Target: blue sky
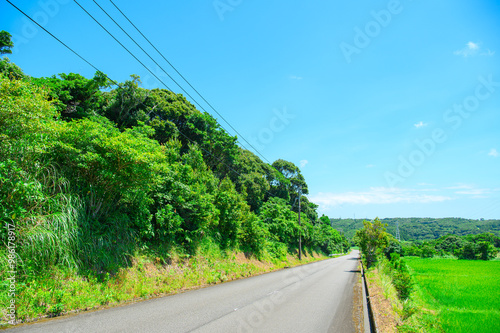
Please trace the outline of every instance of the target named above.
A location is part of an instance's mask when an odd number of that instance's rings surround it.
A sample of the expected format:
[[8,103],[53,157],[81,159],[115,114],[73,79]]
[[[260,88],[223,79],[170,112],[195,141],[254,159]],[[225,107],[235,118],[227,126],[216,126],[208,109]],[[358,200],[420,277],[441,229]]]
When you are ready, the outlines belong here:
[[[270,161],[282,158],[299,165],[309,185],[309,198],[320,205],[319,211],[331,217],[437,217],[500,218],[500,37],[500,5],[498,1],[431,0],[337,1],[248,1],[244,0],[134,1],[114,1],[179,70],[230,123]],[[114,80],[125,81],[131,73],[141,75],[145,89],[163,86],[113,40],[71,0],[26,1],[10,0]],[[38,28],[34,27],[6,2],[0,3],[0,29],[12,32],[16,46],[10,58],[31,76],[48,76],[59,73],[77,72],[90,78],[95,71]],[[99,20],[175,92],[182,92],[89,0],[80,0],[81,4]],[[143,44],[141,39],[107,0],[98,0],[100,4]],[[144,43],[145,47],[169,73],[177,79],[173,71]]]

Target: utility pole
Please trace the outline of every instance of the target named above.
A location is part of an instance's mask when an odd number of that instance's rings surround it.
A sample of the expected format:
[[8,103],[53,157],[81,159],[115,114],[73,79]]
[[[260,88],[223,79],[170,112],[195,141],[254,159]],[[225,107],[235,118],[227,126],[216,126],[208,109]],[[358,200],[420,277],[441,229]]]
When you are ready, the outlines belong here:
[[299,259],[300,261],[302,256],[301,239],[301,230],[302,232],[301,225],[301,186],[299,189],[299,207],[298,212],[299,230]]

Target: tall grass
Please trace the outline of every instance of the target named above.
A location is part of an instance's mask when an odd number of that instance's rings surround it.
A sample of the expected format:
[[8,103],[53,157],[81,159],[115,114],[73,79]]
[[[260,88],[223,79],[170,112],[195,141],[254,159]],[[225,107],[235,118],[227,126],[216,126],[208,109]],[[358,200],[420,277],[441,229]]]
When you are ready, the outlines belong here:
[[57,208],[53,207],[54,213],[30,217],[27,223],[19,227],[20,256],[22,266],[34,266],[37,270],[59,264],[68,267],[74,268],[78,266],[78,261],[75,255],[78,229],[77,224],[80,202],[76,199],[68,195],[61,195],[57,200]]
[[[9,165],[3,165],[0,174],[0,178],[9,180],[0,182],[6,192],[17,195],[8,208],[3,208],[4,216],[2,225],[8,222],[15,226],[15,230],[18,279],[23,280],[29,279],[57,266],[88,272],[92,271],[117,270],[124,265],[130,264],[127,258],[133,254],[134,236],[129,226],[130,222],[127,216],[118,212],[101,220],[91,218],[87,208],[88,203],[72,192],[69,182],[58,173],[56,168],[50,165],[43,166],[38,162],[31,165],[10,161]],[[0,272],[3,276],[7,270],[7,253],[4,245],[0,251]],[[6,234],[3,232],[3,241],[6,242]],[[9,193],[4,196],[9,199]],[[3,204],[9,204],[6,199]]]

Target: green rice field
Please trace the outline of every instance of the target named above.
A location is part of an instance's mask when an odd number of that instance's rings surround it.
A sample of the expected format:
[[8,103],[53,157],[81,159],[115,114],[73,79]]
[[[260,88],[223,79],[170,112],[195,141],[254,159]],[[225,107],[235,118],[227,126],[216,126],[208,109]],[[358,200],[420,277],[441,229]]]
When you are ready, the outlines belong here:
[[432,311],[438,317],[444,332],[465,332],[469,333],[482,332],[489,333],[500,332],[500,261],[476,261],[445,259],[423,259],[411,258],[404,258],[411,270],[416,286],[416,291],[423,302],[422,306]]

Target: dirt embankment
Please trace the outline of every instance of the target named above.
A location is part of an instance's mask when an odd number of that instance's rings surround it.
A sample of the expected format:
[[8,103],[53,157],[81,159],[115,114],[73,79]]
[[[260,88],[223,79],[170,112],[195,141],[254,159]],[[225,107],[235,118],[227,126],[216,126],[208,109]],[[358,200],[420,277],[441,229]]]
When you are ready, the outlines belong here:
[[397,315],[392,306],[390,301],[385,297],[381,279],[377,269],[372,269],[367,277],[368,292],[370,296],[370,300],[378,331],[378,333],[388,333],[397,332]]

